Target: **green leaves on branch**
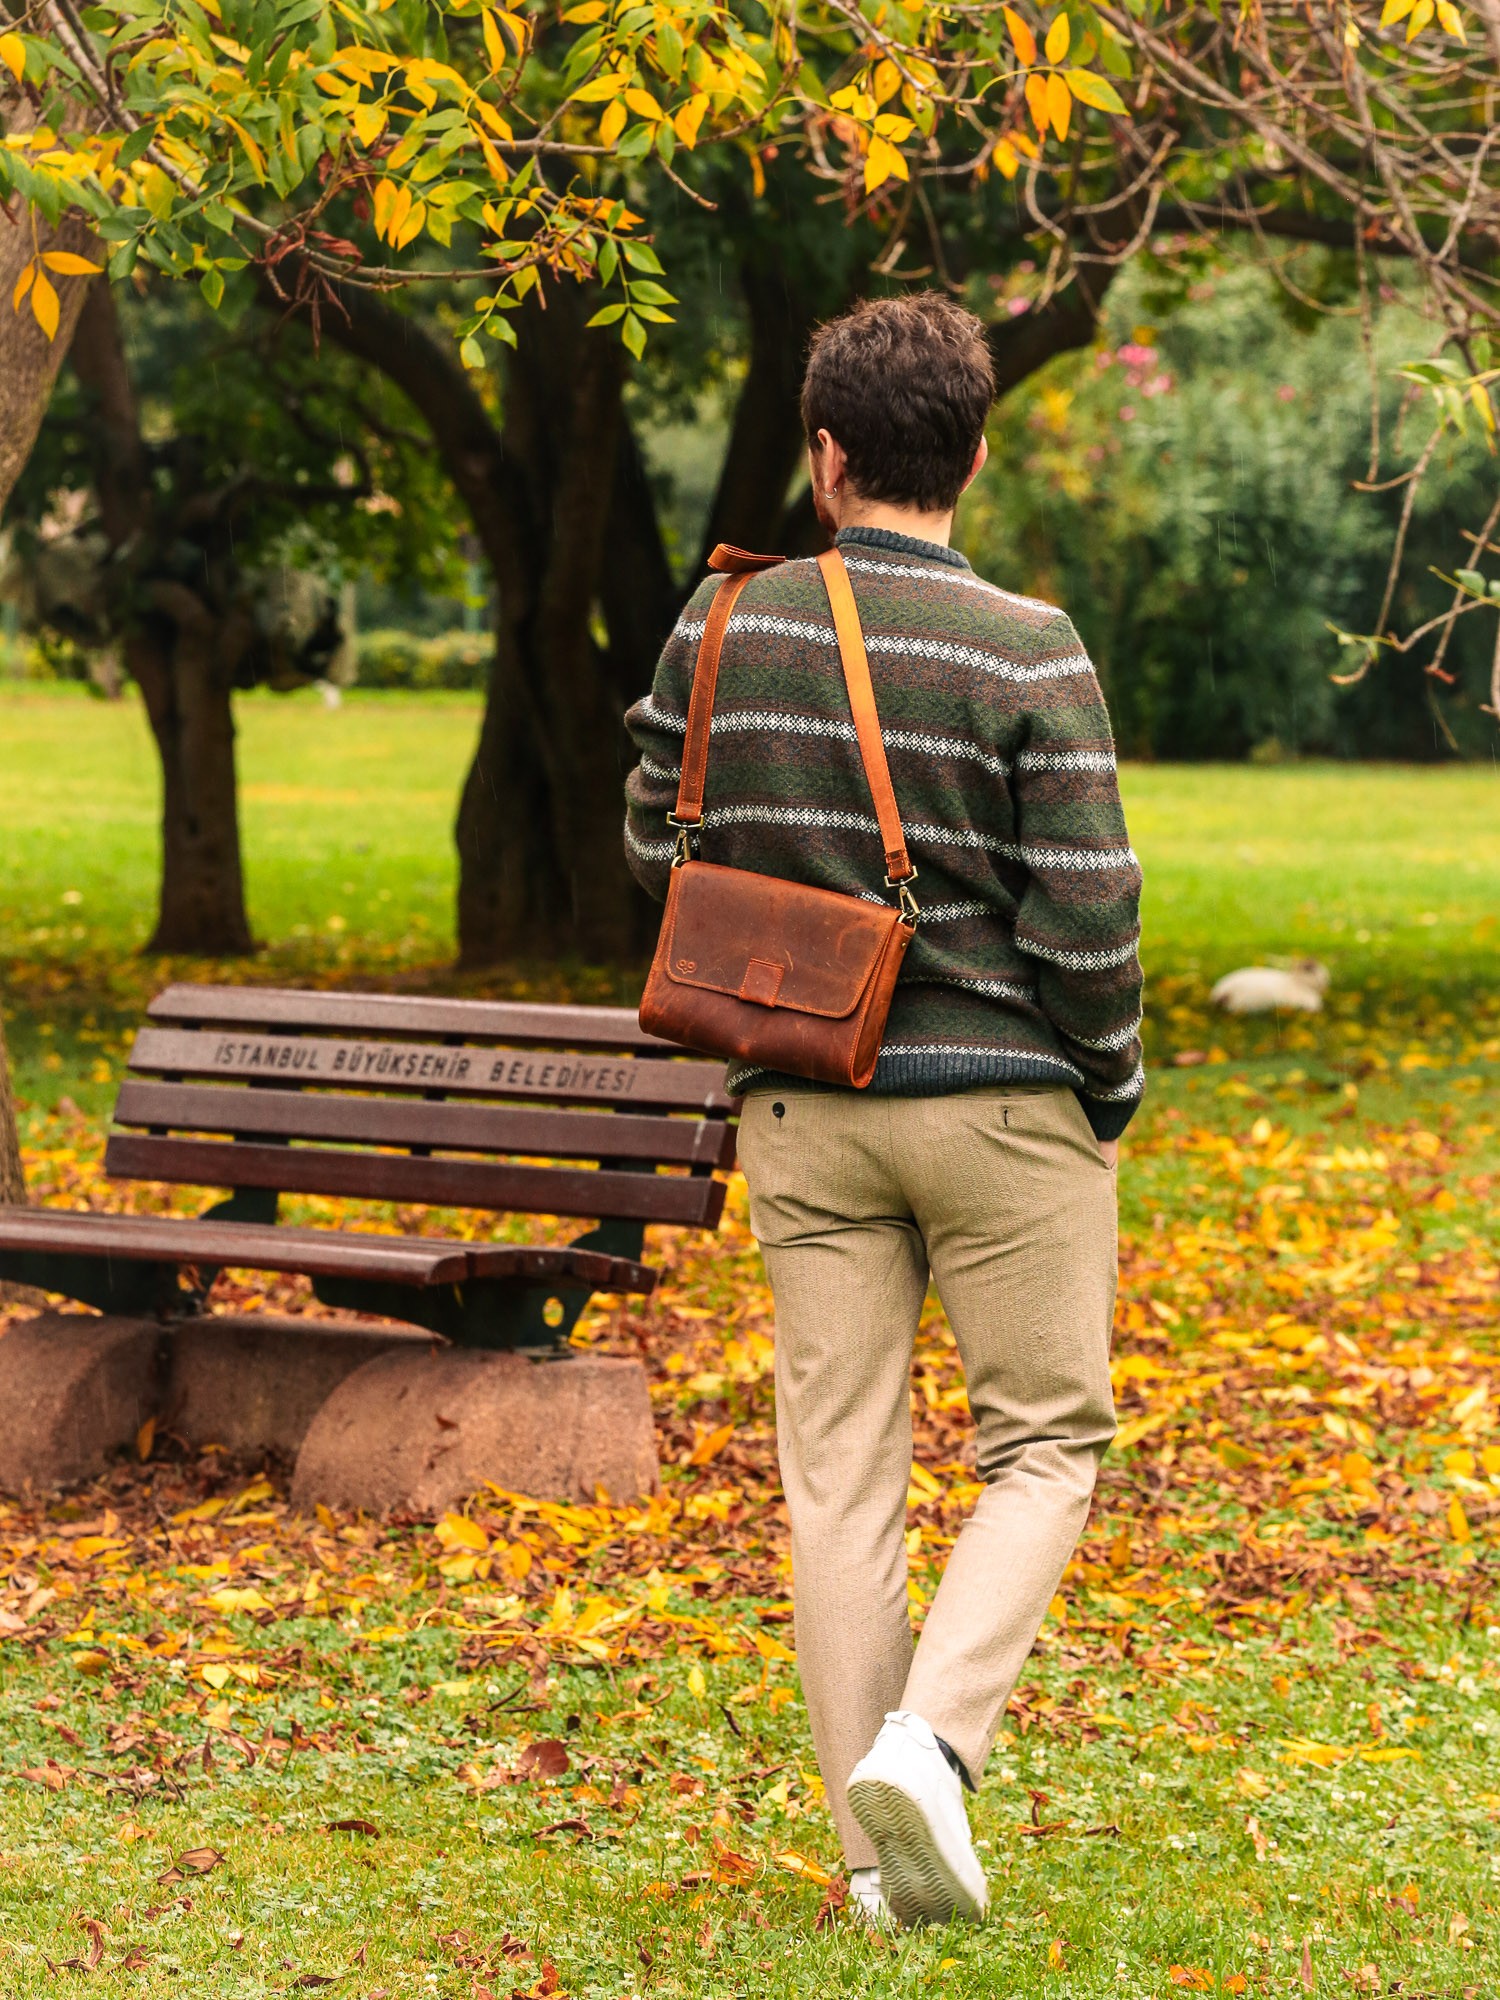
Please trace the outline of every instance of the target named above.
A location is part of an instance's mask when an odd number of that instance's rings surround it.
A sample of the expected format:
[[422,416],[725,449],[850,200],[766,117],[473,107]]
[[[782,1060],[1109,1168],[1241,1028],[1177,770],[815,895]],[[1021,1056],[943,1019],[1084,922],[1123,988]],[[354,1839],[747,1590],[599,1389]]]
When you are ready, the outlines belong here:
[[[558,12],[533,0],[508,6],[477,0],[122,0],[82,11],[41,0],[27,14],[28,35],[0,35],[0,65],[41,92],[47,122],[0,144],[0,192],[17,192],[51,222],[70,206],[84,211],[110,246],[116,273],[142,259],[173,276],[193,275],[212,304],[224,297],[223,271],[254,257],[278,269],[291,248],[306,274],[302,297],[343,284],[390,286],[452,277],[454,264],[482,288],[459,332],[464,359],[481,366],[481,344],[543,279],[595,280],[618,292],[594,323],[616,327],[633,353],[675,302],[635,238],[650,177],[694,171],[695,156],[714,151],[764,193],[763,149],[792,146],[813,167],[803,141],[816,124],[821,158],[843,158],[869,198],[959,145],[978,174],[1038,152],[1020,91],[992,90],[1037,59],[1037,38],[1015,7],[950,11],[937,0],[910,0],[855,41],[843,6],[812,0],[796,14],[723,0],[583,0]],[[1066,136],[1072,106],[1124,116],[1119,92],[1091,63],[1107,44],[1116,75],[1123,46],[1084,3],[1043,13],[1045,118],[1031,117],[1041,140]]]
[[1489,367],[1490,343],[1483,335],[1471,344],[1479,368],[1471,371],[1460,358],[1450,355],[1441,355],[1408,365],[1398,371],[1403,378],[1431,392],[1442,423],[1467,436],[1471,419],[1477,416],[1482,434],[1491,451],[1495,449],[1497,424],[1491,385],[1500,382],[1500,368]]

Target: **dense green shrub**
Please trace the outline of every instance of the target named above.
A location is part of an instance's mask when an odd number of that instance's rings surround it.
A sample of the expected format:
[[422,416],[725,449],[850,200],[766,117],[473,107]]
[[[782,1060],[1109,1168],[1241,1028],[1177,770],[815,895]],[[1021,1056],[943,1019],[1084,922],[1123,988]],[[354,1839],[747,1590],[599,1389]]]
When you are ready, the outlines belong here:
[[[1267,274],[1245,266],[1206,275],[1152,327],[1151,272],[1129,269],[1110,292],[1103,339],[1093,351],[1061,358],[1001,404],[991,433],[992,463],[959,516],[965,548],[982,572],[1004,586],[1066,606],[1100,668],[1122,750],[1133,756],[1213,760],[1310,754],[1419,758],[1492,749],[1495,724],[1481,712],[1495,632],[1492,613],[1464,619],[1444,665],[1459,678],[1451,688],[1423,674],[1429,652],[1384,656],[1362,685],[1341,690],[1332,678],[1354,664],[1329,627],[1366,633],[1377,619],[1401,496],[1359,494],[1369,443],[1369,375],[1356,321],[1344,315],[1297,325]],[[1466,560],[1459,530],[1485,517],[1496,464],[1476,442],[1440,454],[1420,492],[1403,583],[1390,623],[1404,632],[1445,607],[1452,593],[1429,573]],[[1380,334],[1382,366],[1422,351],[1432,338],[1411,319],[1388,315]],[[1427,411],[1407,416],[1407,445],[1427,434]],[[1387,440],[1398,415],[1394,387],[1383,398]]]
[[493,655],[493,639],[484,632],[451,631],[427,638],[399,630],[360,631],[355,645],[358,664],[357,684],[367,688],[419,691],[441,690],[483,692]]

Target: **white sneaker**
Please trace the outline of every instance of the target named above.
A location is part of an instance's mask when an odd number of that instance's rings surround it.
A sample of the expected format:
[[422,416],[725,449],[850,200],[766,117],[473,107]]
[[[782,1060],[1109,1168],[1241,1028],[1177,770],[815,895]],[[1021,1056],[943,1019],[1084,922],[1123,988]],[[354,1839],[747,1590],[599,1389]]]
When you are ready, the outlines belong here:
[[851,1870],[844,1907],[854,1921],[871,1930],[883,1930],[889,1922],[890,1912],[882,1888],[879,1867]]
[[982,1920],[988,1905],[984,1874],[973,1849],[959,1778],[946,1759],[930,1726],[913,1712],[891,1711],[872,1749],[851,1774],[847,1795],[852,1813],[877,1849],[882,1896],[902,1924],[945,1923],[957,1915],[972,1921]]

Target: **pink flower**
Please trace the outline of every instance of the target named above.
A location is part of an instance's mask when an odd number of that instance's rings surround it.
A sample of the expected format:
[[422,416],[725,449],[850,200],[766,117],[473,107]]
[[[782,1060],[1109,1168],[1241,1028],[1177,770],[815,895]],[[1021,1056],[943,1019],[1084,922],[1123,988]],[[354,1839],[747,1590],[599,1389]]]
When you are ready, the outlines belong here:
[[1284,402],[1291,402],[1295,400],[1298,392],[1294,386],[1287,384],[1279,385],[1277,392],[1278,400]]
[[1095,366],[1101,370],[1106,369],[1112,365],[1116,357],[1110,349],[1100,349],[1095,352]]
[[1119,414],[1120,420],[1127,423],[1134,420],[1137,413],[1134,406],[1128,404],[1121,407]]
[[1148,397],[1153,397],[1169,392],[1173,385],[1172,379],[1168,373],[1160,373],[1144,385],[1143,394]]
[[1030,308],[1031,301],[1025,297],[1013,298],[1007,302],[1007,309],[1010,316],[1015,317],[1025,314]]

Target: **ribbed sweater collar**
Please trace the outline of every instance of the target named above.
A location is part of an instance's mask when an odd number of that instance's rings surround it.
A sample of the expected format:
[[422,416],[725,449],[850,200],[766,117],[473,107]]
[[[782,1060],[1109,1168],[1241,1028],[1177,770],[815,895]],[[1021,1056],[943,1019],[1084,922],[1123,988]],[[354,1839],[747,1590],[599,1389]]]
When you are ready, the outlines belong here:
[[961,553],[949,546],[871,526],[851,526],[839,530],[835,538],[837,547],[862,546],[938,561],[953,567],[969,570],[971,566]]

